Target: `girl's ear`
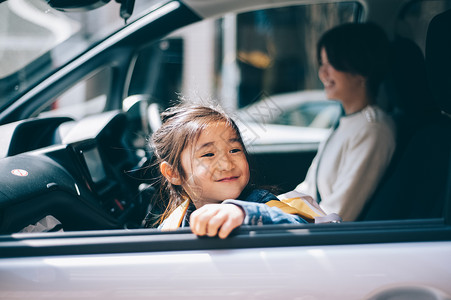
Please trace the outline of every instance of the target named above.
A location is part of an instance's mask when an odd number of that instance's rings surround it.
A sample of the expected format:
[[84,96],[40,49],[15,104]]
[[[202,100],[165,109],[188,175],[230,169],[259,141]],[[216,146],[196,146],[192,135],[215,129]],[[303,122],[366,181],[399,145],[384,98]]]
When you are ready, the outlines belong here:
[[171,183],[175,185],[181,185],[182,182],[180,177],[177,171],[174,170],[168,162],[165,161],[160,164],[160,170],[163,176]]

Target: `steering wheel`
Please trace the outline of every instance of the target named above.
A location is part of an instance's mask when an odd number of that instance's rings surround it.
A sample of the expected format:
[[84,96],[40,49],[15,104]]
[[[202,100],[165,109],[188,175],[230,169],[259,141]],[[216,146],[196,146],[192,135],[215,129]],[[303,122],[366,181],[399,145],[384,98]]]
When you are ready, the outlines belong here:
[[161,116],[160,117],[161,110],[161,106],[157,103],[150,103],[147,108],[147,115],[146,113],[147,118],[147,122],[152,133],[159,129],[161,127],[162,123]]

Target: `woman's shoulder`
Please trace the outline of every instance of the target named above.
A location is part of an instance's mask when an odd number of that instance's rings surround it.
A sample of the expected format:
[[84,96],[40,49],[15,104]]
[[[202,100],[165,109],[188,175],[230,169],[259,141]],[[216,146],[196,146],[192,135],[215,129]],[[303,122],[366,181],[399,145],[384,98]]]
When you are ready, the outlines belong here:
[[380,108],[376,106],[369,106],[364,109],[347,120],[348,121],[342,130],[345,131],[344,135],[347,137],[348,143],[353,144],[362,144],[360,143],[375,144],[382,143],[390,145],[394,145],[395,143],[396,133],[395,124],[391,117]]
[[369,132],[384,130],[395,132],[395,124],[391,116],[387,114],[384,110],[377,106],[372,105],[366,107],[359,112],[343,119],[347,122],[347,126],[359,131],[362,132],[368,131]]

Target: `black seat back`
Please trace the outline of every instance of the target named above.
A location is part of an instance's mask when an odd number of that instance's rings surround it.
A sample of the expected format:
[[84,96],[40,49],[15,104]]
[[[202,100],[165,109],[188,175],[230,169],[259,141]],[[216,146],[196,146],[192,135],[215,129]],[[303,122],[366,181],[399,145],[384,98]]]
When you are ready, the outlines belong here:
[[451,112],[451,50],[451,9],[445,12],[436,16],[431,22],[428,29],[426,44],[426,63],[429,82],[435,101],[442,111],[449,115]]
[[[391,164],[371,199],[367,203],[358,220],[383,220],[406,219],[439,218],[443,216],[444,212],[445,199],[449,196],[449,190],[451,135],[451,120],[449,116],[451,100],[450,93],[451,81],[446,85],[441,77],[439,81],[436,76],[441,76],[442,70],[451,70],[451,42],[446,43],[446,51],[443,46],[443,36],[451,37],[451,26],[435,25],[436,19],[431,22],[428,34],[425,63],[418,54],[419,49],[415,50],[409,42],[403,41],[395,42],[394,67],[390,76],[395,76],[389,80],[393,86],[392,94],[395,98],[396,104],[394,116],[398,126],[398,145]],[[431,82],[432,89],[428,88],[427,82]],[[438,52],[447,59],[439,58]],[[451,20],[448,12],[447,23]],[[446,61],[447,66],[442,65]]]

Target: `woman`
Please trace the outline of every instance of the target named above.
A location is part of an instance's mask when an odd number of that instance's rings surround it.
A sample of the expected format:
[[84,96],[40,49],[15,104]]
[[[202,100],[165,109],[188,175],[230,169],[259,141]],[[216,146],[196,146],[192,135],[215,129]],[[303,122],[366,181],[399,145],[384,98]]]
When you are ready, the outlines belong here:
[[308,171],[305,181],[296,187],[296,191],[314,196],[326,213],[337,213],[346,221],[352,221],[357,218],[366,201],[371,195],[389,163],[395,148],[395,132],[394,125],[390,117],[380,108],[376,104],[378,90],[388,68],[389,54],[389,42],[383,30],[374,24],[369,23],[361,24],[354,23],[341,25],[330,30],[323,35],[317,45],[317,51],[319,66],[319,77],[324,85],[327,97],[341,102],[345,115],[340,118],[339,126],[334,130],[326,141],[320,145],[317,155]]

